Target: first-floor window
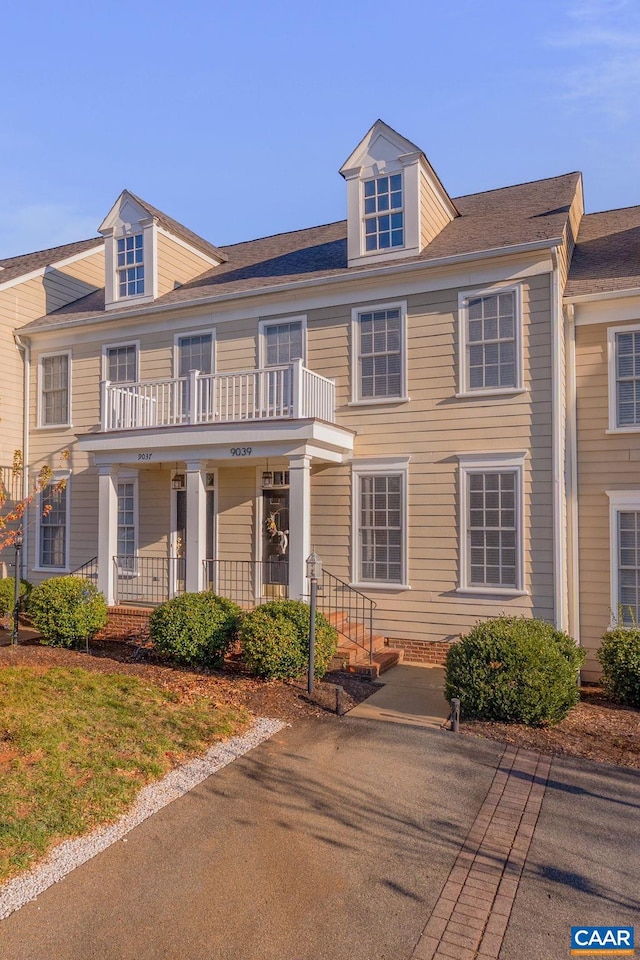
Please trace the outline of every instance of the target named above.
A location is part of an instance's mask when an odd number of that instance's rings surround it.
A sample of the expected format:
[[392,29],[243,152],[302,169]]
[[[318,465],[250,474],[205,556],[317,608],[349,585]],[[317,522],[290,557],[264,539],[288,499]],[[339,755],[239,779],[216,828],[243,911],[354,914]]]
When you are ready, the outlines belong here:
[[405,477],[403,473],[364,473],[356,477],[358,498],[357,549],[358,564],[357,579],[362,582],[403,583],[405,579]]
[[134,572],[136,548],[135,497],[135,486],[134,481],[119,482],[117,487],[118,501],[118,517],[117,544],[118,564],[120,569],[129,572]]
[[462,533],[464,540],[462,554],[461,587],[491,590],[521,590],[523,578],[521,553],[522,543],[521,515],[522,477],[522,466],[502,466],[496,464],[469,467],[463,463],[461,493],[463,514]]
[[635,624],[639,623],[640,607],[640,512],[636,510],[626,510],[617,512],[617,611],[613,611],[616,618],[627,624]]
[[39,566],[47,568],[65,568],[67,564],[67,536],[68,490],[66,486],[61,489],[54,483],[42,491],[40,499],[39,550]]

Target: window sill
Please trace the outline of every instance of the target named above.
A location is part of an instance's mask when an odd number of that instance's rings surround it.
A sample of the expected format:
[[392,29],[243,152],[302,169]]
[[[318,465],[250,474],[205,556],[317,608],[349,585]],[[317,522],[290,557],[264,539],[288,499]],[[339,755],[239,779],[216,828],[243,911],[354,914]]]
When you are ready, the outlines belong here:
[[32,431],[40,431],[61,430],[65,430],[74,428],[72,423],[61,423],[59,424],[40,424],[32,428]]
[[398,405],[410,402],[411,397],[405,397],[375,398],[370,399],[354,400],[348,402],[347,407],[362,406],[382,406]]
[[623,427],[608,428],[605,432],[606,435],[634,434],[640,433],[640,424]]
[[519,395],[528,393],[528,389],[521,387],[509,388],[486,390],[470,390],[459,392],[455,394],[455,399],[468,399],[485,398],[489,399],[494,397],[499,398]]
[[458,587],[455,591],[456,594],[463,595],[468,595],[471,597],[483,596],[489,598],[495,597],[498,598],[515,598],[529,596],[529,592],[525,590],[512,589],[508,588],[497,588],[493,589],[484,587]]
[[375,582],[350,582],[349,586],[354,589],[362,591],[382,590],[388,592],[397,592],[408,591],[412,589],[410,585],[406,584]]
[[32,572],[54,573],[60,575],[71,574],[71,568],[69,567],[59,568],[61,567],[53,567],[35,566],[32,568]]

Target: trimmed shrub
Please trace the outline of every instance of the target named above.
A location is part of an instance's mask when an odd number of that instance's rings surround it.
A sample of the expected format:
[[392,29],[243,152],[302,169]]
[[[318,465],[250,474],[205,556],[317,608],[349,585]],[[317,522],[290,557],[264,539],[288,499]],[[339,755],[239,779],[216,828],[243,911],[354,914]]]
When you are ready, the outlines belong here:
[[458,697],[461,702],[461,714],[463,718],[522,723],[533,726],[552,725],[565,718],[579,698],[577,672],[584,659],[584,653],[568,635],[542,620],[502,616],[478,624],[449,649],[446,662],[445,695],[447,699]]
[[606,632],[597,657],[603,668],[602,684],[607,693],[618,702],[629,706],[640,707],[640,626],[619,626]]
[[47,645],[69,647],[91,639],[107,624],[107,605],[104,596],[91,581],[70,575],[48,579],[34,587],[31,593],[29,603],[29,614],[34,626],[41,634],[42,642]]
[[[0,579],[0,617],[5,617],[13,614],[15,593],[15,581],[13,577]],[[20,579],[20,608],[22,609],[26,606],[32,586],[28,581]]]
[[[243,617],[240,628],[240,638],[245,662],[257,676],[272,679],[293,679],[301,676],[308,670],[310,609],[306,602],[290,600],[274,600],[254,609]],[[320,612],[316,612],[314,674],[318,679],[325,674],[330,661],[337,648],[337,631]]]
[[206,667],[216,667],[221,665],[227,650],[236,637],[241,611],[234,602],[210,592],[182,594],[160,605],[152,614],[150,620],[150,636],[157,650],[171,656],[178,663]]

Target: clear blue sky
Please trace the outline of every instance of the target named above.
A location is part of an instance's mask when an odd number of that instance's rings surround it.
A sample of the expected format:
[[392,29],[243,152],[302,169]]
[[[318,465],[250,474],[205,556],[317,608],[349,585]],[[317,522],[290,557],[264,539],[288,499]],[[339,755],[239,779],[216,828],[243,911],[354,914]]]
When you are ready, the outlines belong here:
[[122,188],[127,187],[218,245],[344,218],[346,190],[337,170],[375,119],[380,117],[423,148],[452,196],[582,169],[588,211],[640,203],[640,3],[636,0],[373,0],[324,0],[314,4],[281,0],[181,0],[110,0],[106,3],[33,1],[7,4],[2,15],[0,73],[2,112],[0,135],[0,256],[8,256],[92,235]]

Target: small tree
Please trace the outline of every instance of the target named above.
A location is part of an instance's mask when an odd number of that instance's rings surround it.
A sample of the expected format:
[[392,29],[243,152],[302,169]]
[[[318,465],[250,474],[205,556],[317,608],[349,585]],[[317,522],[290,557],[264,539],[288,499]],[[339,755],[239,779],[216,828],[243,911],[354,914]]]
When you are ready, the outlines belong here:
[[[16,500],[12,498],[4,482],[0,481],[0,550],[14,546],[17,537],[23,535],[23,525],[24,517],[28,507],[46,490],[53,495],[64,490],[67,482],[66,478],[59,479],[54,481],[54,469],[50,466],[45,464],[40,470],[34,482],[30,493]],[[24,472],[24,467],[22,451],[16,449],[13,456],[12,474],[15,482],[19,482]],[[70,451],[66,449],[60,453],[61,465],[66,465],[70,457]],[[42,508],[41,517],[49,516],[53,506],[49,503]]]

